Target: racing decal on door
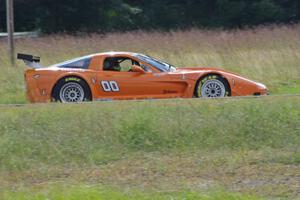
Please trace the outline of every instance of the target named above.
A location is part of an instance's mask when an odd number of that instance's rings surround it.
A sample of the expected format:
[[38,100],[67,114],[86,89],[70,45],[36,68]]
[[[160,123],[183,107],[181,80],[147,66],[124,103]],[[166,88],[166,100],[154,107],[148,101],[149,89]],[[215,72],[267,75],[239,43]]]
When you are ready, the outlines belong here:
[[119,92],[120,90],[118,85],[116,81],[101,81],[101,85],[104,91],[107,92]]

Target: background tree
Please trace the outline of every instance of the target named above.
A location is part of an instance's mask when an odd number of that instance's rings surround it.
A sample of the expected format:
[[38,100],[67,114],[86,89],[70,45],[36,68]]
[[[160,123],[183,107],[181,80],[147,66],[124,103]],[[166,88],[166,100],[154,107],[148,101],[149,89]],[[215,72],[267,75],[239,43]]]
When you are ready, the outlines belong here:
[[[16,31],[40,30],[47,33],[60,32],[92,32],[121,31],[140,29],[154,29],[165,30],[194,27],[213,27],[232,28],[273,23],[291,23],[300,21],[300,0],[84,0],[15,0],[15,15]],[[5,0],[0,0],[0,31],[5,31]]]

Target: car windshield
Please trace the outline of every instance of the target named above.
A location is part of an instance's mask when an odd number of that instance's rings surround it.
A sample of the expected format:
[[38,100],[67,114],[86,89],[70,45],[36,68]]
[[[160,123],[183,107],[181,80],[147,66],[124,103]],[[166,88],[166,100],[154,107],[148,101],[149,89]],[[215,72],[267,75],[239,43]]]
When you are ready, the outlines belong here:
[[60,63],[49,66],[51,67],[68,68],[74,68],[87,69],[89,66],[91,60],[91,56],[85,56],[83,57],[77,58]]
[[163,72],[172,72],[176,71],[176,68],[172,65],[165,62],[164,62],[157,60],[156,59],[149,56],[144,55],[140,54],[136,54],[136,57],[141,60],[149,64],[159,70]]

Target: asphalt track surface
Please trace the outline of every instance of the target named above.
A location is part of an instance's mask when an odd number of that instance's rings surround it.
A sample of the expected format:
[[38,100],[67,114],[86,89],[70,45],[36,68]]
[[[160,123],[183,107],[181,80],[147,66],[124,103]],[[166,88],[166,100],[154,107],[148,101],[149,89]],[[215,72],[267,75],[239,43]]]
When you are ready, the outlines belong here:
[[[281,95],[277,95],[257,96],[244,96],[230,97],[218,98],[214,99],[210,98],[178,98],[158,99],[154,99],[134,100],[100,100],[88,102],[74,103],[69,103],[72,104],[89,104],[102,102],[103,103],[107,103],[126,102],[146,102],[165,101],[184,100],[205,101],[212,100],[216,100],[216,99],[220,100],[224,99],[228,100],[247,99],[258,99],[278,97],[300,97],[300,94],[283,94]],[[62,104],[60,103],[25,103],[23,104],[0,104],[0,108],[3,107],[22,107],[40,105],[47,105]]]

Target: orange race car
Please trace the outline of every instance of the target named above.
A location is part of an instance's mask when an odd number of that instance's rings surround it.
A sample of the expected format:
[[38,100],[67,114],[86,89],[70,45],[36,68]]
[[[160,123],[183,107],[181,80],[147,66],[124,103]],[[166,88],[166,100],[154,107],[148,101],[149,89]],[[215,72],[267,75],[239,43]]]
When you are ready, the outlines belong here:
[[31,69],[25,70],[25,76],[27,91],[27,95],[30,102],[49,102],[53,101],[68,102],[79,102],[97,100],[150,99],[167,98],[197,98],[201,97],[208,98],[213,98],[231,96],[262,95],[266,95],[268,91],[265,85],[250,80],[235,74],[218,69],[210,68],[177,68],[167,63],[142,54],[125,52],[109,52],[85,56],[50,66],[45,68],[40,66],[40,58],[35,56],[23,54],[18,54],[18,59],[22,59]]

